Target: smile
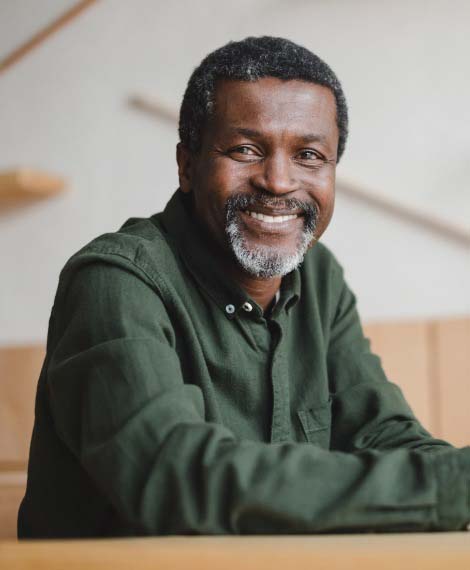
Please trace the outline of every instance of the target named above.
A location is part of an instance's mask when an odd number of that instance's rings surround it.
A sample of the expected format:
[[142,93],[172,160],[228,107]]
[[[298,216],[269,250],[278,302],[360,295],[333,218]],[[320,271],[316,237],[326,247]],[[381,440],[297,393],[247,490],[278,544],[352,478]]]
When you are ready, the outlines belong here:
[[300,216],[296,214],[290,215],[274,215],[276,216],[267,215],[257,212],[247,210],[244,212],[251,217],[264,222],[272,224],[276,224],[293,220]]

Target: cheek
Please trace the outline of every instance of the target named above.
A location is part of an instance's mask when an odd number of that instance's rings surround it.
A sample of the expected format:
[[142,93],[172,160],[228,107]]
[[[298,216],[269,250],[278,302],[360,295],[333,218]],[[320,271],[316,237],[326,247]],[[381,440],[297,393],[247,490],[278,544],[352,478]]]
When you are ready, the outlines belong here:
[[334,180],[329,179],[323,184],[319,187],[318,195],[319,199],[320,206],[326,213],[332,211],[334,206],[335,192],[335,185]]
[[332,217],[334,209],[335,196],[334,191],[330,191],[324,198],[323,202],[321,205],[321,209],[318,229],[321,234],[325,231]]
[[211,163],[206,165],[206,168],[201,168],[195,187],[195,200],[197,215],[211,231],[214,234],[218,235],[224,233],[225,223],[225,208],[227,200],[233,192],[235,187],[233,169],[228,168],[224,165]]
[[315,182],[311,192],[311,197],[317,204],[319,208],[319,228],[320,232],[324,231],[330,220],[334,210],[335,192],[335,174],[331,172],[319,173],[315,178]]
[[225,205],[228,198],[235,193],[239,192],[245,187],[243,174],[240,170],[240,166],[232,161],[228,162],[222,161],[216,161],[215,164],[210,165],[204,178],[200,180],[199,188],[202,189],[205,196],[205,201],[207,206],[210,211],[219,215],[225,212]]
[[234,192],[244,178],[246,178],[246,165],[242,165],[232,160],[222,158],[213,162],[210,169],[210,183],[213,189],[219,194],[223,195],[227,194],[228,195]]

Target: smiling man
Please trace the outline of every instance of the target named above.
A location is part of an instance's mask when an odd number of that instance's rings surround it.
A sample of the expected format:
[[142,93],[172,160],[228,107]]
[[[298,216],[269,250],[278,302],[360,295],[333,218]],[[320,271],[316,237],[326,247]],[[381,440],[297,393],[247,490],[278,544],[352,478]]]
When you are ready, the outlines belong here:
[[146,219],[129,219],[118,232],[101,236],[74,255],[63,268],[50,322],[46,357],[39,382],[26,494],[19,512],[19,537],[73,537],[177,534],[298,533],[374,531],[422,531],[466,529],[469,519],[470,446],[458,450],[428,433],[413,414],[398,387],[387,379],[363,335],[354,297],[333,254],[318,241],[331,220],[334,204],[335,169],[347,139],[347,109],[341,86],[331,69],[313,53],[285,39],[264,37],[230,43],[207,56],[190,78],[181,109],[177,155],[180,185],[163,212]]

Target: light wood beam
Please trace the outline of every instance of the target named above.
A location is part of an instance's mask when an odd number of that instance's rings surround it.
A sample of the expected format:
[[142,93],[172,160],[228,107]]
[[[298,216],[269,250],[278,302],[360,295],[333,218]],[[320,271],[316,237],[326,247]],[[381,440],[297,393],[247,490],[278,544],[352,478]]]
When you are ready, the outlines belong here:
[[35,170],[22,168],[8,171],[0,172],[0,210],[4,211],[9,208],[56,195],[61,193],[65,187],[65,181],[58,176]]
[[369,206],[421,226],[426,229],[466,246],[470,246],[470,229],[466,230],[455,225],[445,222],[418,210],[386,197],[362,188],[355,184],[340,178],[337,182],[337,190],[343,194],[349,196],[362,202]]
[[0,61],[0,73],[4,72],[33,50],[39,46],[53,34],[68,24],[86,9],[98,0],[82,0],[73,6],[56,19],[39,31],[27,41],[16,48]]

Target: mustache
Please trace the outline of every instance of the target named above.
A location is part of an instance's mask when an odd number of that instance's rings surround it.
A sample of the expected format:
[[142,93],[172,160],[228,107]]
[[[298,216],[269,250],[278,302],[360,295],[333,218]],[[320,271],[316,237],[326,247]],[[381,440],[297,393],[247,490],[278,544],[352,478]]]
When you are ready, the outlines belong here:
[[233,220],[236,216],[239,210],[243,210],[250,209],[250,207],[263,206],[278,209],[296,211],[301,210],[304,217],[305,230],[313,232],[317,226],[319,215],[318,209],[315,205],[293,198],[280,200],[276,198],[261,193],[257,194],[250,193],[250,194],[239,193],[231,196],[227,199],[225,207],[226,221],[227,223]]

